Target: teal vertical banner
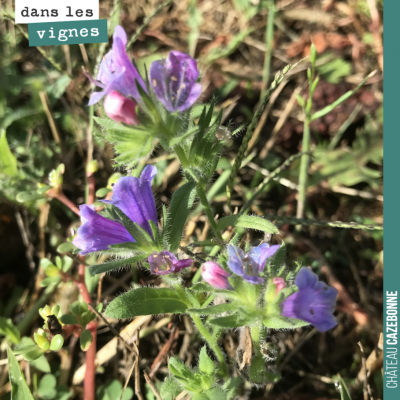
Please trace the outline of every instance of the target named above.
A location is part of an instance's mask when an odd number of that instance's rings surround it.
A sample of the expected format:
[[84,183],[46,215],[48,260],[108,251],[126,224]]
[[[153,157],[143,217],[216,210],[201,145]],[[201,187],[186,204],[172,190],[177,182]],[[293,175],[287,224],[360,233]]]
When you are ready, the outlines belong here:
[[41,23],[32,23],[28,24],[29,40],[29,46],[44,46],[80,44],[99,43],[108,42],[107,21],[105,18],[100,20],[68,21]]
[[400,400],[399,363],[399,350],[400,346],[398,333],[399,321],[398,306],[400,291],[400,264],[399,241],[400,217],[400,160],[398,155],[400,150],[399,110],[400,106],[400,47],[399,43],[400,31],[400,0],[384,0],[384,67],[385,71],[384,80],[384,221],[384,291],[383,295],[384,307],[383,325],[384,343],[383,376],[384,393],[383,400]]

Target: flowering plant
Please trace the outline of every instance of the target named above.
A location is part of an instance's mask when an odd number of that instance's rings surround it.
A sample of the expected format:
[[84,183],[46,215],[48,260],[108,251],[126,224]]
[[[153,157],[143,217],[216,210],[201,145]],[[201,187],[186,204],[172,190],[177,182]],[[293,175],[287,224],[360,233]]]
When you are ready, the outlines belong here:
[[[218,390],[212,376],[227,377],[229,372],[226,360],[212,331],[221,333],[226,329],[249,327],[255,351],[249,375],[249,381],[259,384],[278,379],[279,374],[268,372],[259,346],[268,329],[292,329],[311,324],[321,331],[333,328],[336,324],[333,314],[337,291],[318,280],[318,276],[305,267],[287,271],[282,263],[285,253],[285,245],[264,243],[243,250],[239,231],[229,243],[225,243],[224,231],[229,226],[261,230],[270,235],[279,232],[275,226],[263,218],[248,215],[244,212],[215,220],[207,199],[206,190],[218,162],[223,144],[229,137],[219,137],[216,132],[221,129],[221,112],[215,114],[214,103],[204,106],[199,119],[191,117],[192,108],[201,96],[202,85],[198,82],[199,73],[196,61],[186,54],[172,50],[167,59],[152,62],[148,76],[142,77],[128,59],[125,50],[126,36],[121,26],[115,29],[113,47],[102,62],[97,79],[92,81],[104,91],[92,93],[90,103],[98,102],[105,95],[104,109],[111,120],[95,119],[104,129],[105,137],[116,145],[118,164],[136,165],[154,145],[154,140],[158,140],[165,150],[175,153],[180,162],[186,181],[173,195],[168,209],[163,205],[162,223],[158,219],[151,183],[158,170],[154,166],[146,165],[139,177],[127,176],[121,178],[113,185],[111,200],[103,200],[104,208],[100,211],[89,205],[80,206],[82,224],[72,242],[79,250],[80,254],[99,253],[115,257],[114,261],[93,265],[88,269],[93,275],[138,262],[165,282],[166,287],[142,287],[131,290],[115,298],[106,308],[105,316],[116,318],[131,318],[141,315],[152,315],[170,313],[188,314],[205,339],[217,360],[217,369],[203,348],[199,373],[188,369],[176,360],[169,364],[172,373],[185,389],[194,394]],[[208,256],[200,261],[194,252],[186,251],[189,257],[177,254],[191,208],[196,198],[201,202],[218,244],[217,260]],[[190,286],[183,285],[182,274],[195,264],[199,266],[203,280]],[[271,85],[270,94],[282,78],[292,67],[287,67]],[[212,300],[223,297],[225,302],[212,305]],[[207,325],[200,316],[207,316]]]
[[[46,277],[40,284],[50,289],[63,282],[73,282],[78,288],[83,300],[70,304],[70,313],[63,314],[59,305],[42,307],[38,312],[45,322],[34,334],[29,346],[19,346],[19,335],[13,335],[14,353],[34,362],[50,351],[60,351],[68,337],[79,338],[81,350],[86,351],[85,400],[94,400],[95,384],[96,336],[99,318],[130,319],[143,316],[171,314],[183,315],[186,321],[191,321],[205,342],[195,368],[191,368],[172,355],[168,361],[170,375],[160,387],[171,399],[176,386],[194,400],[234,399],[240,385],[245,381],[252,385],[263,385],[281,378],[275,363],[278,357],[277,349],[266,351],[267,338],[272,331],[292,330],[311,325],[322,333],[334,329],[337,324],[334,314],[338,291],[320,280],[317,269],[286,261],[286,245],[279,237],[279,229],[268,219],[249,213],[249,208],[270,182],[297,158],[301,158],[300,193],[304,194],[309,153],[307,147],[280,166],[250,195],[242,208],[234,212],[231,199],[236,177],[245,159],[250,139],[273,92],[296,65],[289,65],[279,72],[265,92],[246,132],[233,164],[225,165],[224,179],[219,187],[213,180],[215,171],[221,164],[221,156],[225,144],[245,128],[241,126],[232,132],[232,124],[223,125],[224,111],[213,98],[208,104],[201,104],[202,97],[201,68],[192,56],[173,49],[164,59],[155,60],[143,74],[127,54],[127,36],[122,26],[116,26],[111,50],[102,59],[95,79],[86,71],[86,76],[96,88],[90,95],[89,106],[104,107],[103,117],[92,115],[98,137],[114,145],[115,165],[120,171],[110,177],[106,188],[95,191],[94,174],[99,166],[96,161],[87,162],[87,196],[84,204],[74,205],[62,192],[64,163],[50,173],[48,185],[40,184],[34,195],[58,199],[80,218],[80,225],[59,249],[70,257],[56,258],[55,264],[45,257],[41,262]],[[103,311],[102,302],[93,308],[85,273],[98,279],[108,272],[128,266],[141,268],[154,278],[154,286],[137,286],[114,298]],[[149,163],[149,155],[157,148],[176,160],[182,176],[179,186],[163,204],[152,188],[153,182],[162,177],[164,171]],[[232,358],[224,353],[219,340],[225,331],[235,329],[247,338],[246,357]],[[202,213],[210,232],[203,241],[188,243],[187,226],[194,208]],[[312,120],[311,107],[312,95],[318,82],[315,72],[316,51],[312,45],[309,75],[310,99],[297,98],[305,114],[305,125]],[[209,200],[211,191],[216,192],[226,184],[226,215],[215,216]],[[139,354],[133,343],[125,343],[139,366]],[[74,259],[79,262],[78,279],[69,272]],[[253,231],[264,233],[252,239],[245,234]],[[197,253],[199,246],[206,251]]]

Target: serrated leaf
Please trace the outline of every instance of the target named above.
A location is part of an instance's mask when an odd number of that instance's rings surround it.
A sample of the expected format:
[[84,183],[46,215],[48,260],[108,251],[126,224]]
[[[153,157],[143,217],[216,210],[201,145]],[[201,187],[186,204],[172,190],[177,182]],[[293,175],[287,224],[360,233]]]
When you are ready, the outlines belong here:
[[187,309],[187,304],[183,301],[175,290],[164,288],[150,288],[144,287],[142,288],[134,289],[118,297],[111,302],[105,311],[105,315],[112,318],[131,318],[142,315],[155,315],[169,313],[184,313]]
[[184,227],[191,208],[195,199],[196,193],[196,182],[188,182],[175,191],[172,197],[170,208],[169,207],[165,234],[170,246],[170,251],[175,252],[178,248],[181,241]]
[[269,221],[263,218],[257,216],[253,216],[234,214],[236,215],[232,215],[224,217],[219,220],[217,225],[219,230],[223,230],[230,226],[240,227],[250,229],[258,230],[266,232],[271,234],[275,234],[279,232],[278,228]]
[[190,309],[189,308],[188,313],[192,313],[196,314],[207,315],[218,314],[226,312],[236,311],[238,306],[237,304],[233,303],[224,303],[222,304],[212,306],[202,309]]
[[11,390],[12,400],[34,400],[34,399],[26,382],[24,376],[14,355],[10,348],[7,349],[8,354],[9,374],[11,386]]
[[121,268],[122,267],[130,264],[134,264],[147,258],[149,256],[146,254],[141,254],[136,256],[121,260],[116,260],[116,261],[93,265],[89,267],[89,273],[93,276],[101,273],[108,272],[117,268]]

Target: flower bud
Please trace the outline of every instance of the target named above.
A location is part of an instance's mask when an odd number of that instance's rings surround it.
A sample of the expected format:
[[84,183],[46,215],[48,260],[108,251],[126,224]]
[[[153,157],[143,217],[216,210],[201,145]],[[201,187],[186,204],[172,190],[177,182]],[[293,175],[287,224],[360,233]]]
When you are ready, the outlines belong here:
[[34,339],[35,341],[42,350],[48,350],[50,346],[50,343],[48,339],[44,336],[40,335],[37,333],[34,334]]
[[286,287],[286,283],[284,279],[280,277],[275,277],[274,279],[273,277],[273,282],[276,288],[275,296],[276,295],[277,295],[279,291]]
[[128,125],[139,125],[139,121],[136,114],[136,104],[133,100],[122,95],[116,91],[111,91],[106,97],[104,103],[104,109],[108,117],[117,122],[121,122]]
[[203,279],[213,287],[218,289],[233,290],[233,288],[229,282],[228,279],[231,275],[216,263],[211,261],[203,264],[201,268],[201,272]]

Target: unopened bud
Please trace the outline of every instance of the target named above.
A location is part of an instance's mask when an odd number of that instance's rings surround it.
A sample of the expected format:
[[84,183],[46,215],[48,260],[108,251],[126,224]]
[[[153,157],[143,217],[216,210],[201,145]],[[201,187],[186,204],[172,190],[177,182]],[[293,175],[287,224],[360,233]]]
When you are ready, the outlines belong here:
[[213,287],[218,289],[233,290],[233,288],[229,282],[228,278],[230,277],[230,274],[218,265],[217,263],[211,261],[203,264],[201,268],[201,272],[203,279]]
[[111,91],[106,97],[104,103],[104,109],[108,117],[117,122],[121,122],[128,125],[138,125],[139,121],[136,114],[136,108],[137,104],[133,100],[122,95],[116,91]]

